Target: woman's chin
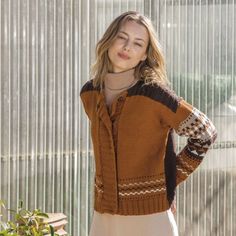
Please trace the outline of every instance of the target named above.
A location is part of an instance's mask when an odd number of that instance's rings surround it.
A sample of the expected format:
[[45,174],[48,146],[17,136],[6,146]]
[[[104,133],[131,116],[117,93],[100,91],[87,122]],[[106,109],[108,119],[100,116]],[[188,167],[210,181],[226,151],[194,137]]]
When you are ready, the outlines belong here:
[[115,67],[113,67],[113,72],[116,73],[127,71],[133,68],[134,68],[134,66],[130,66],[129,64],[129,66]]

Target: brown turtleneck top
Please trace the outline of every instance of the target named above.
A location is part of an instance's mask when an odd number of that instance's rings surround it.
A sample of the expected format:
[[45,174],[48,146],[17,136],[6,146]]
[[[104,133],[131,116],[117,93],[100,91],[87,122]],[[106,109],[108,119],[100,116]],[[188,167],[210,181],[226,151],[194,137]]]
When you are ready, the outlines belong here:
[[[123,87],[129,87],[134,85],[138,80],[134,77],[134,70],[133,68],[131,69],[123,72],[113,73],[108,73],[105,78],[104,81],[104,92],[106,100],[106,103],[109,109],[111,109],[111,105],[114,99],[118,97],[123,91],[127,90],[127,89]],[[115,90],[111,90],[108,88],[111,88]],[[120,89],[120,88],[124,88],[125,89]]]

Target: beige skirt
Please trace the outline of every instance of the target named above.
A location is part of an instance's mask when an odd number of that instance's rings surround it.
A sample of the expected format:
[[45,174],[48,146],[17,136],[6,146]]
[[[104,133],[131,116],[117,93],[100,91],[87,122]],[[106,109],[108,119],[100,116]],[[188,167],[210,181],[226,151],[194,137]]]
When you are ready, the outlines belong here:
[[170,209],[163,212],[145,215],[124,216],[122,215],[114,215],[106,213],[102,214],[94,210],[93,218],[91,224],[89,236],[178,236],[178,232],[176,223],[173,215]]

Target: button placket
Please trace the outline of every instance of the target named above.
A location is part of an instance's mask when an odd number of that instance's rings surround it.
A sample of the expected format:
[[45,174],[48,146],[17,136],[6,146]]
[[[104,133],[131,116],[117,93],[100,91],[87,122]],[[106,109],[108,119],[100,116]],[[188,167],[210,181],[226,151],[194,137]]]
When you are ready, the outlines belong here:
[[116,99],[112,105],[111,113],[110,118],[112,122],[114,121],[116,116],[118,115],[116,114],[119,114],[121,110],[121,108],[123,104],[120,103],[124,102],[124,98],[122,97],[120,97]]
[[119,102],[125,101],[123,100],[126,99],[122,96],[121,95],[118,99]]

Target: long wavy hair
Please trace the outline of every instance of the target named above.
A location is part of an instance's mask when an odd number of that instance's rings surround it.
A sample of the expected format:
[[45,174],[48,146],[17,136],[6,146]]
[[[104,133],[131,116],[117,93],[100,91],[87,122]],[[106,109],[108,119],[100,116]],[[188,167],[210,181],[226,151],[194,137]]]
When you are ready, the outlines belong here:
[[161,45],[159,43],[153,26],[150,19],[139,13],[135,11],[128,11],[115,18],[109,26],[105,32],[103,36],[98,42],[96,46],[96,59],[94,63],[91,68],[91,76],[93,79],[93,86],[102,88],[103,81],[106,74],[112,71],[112,65],[110,60],[108,56],[108,50],[116,38],[118,32],[123,24],[128,21],[134,21],[139,24],[144,26],[146,28],[149,35],[149,42],[147,48],[147,56],[146,60],[140,62],[135,68],[135,77],[145,81],[145,83],[160,84],[168,85],[169,83],[167,76],[164,57],[162,53]]

